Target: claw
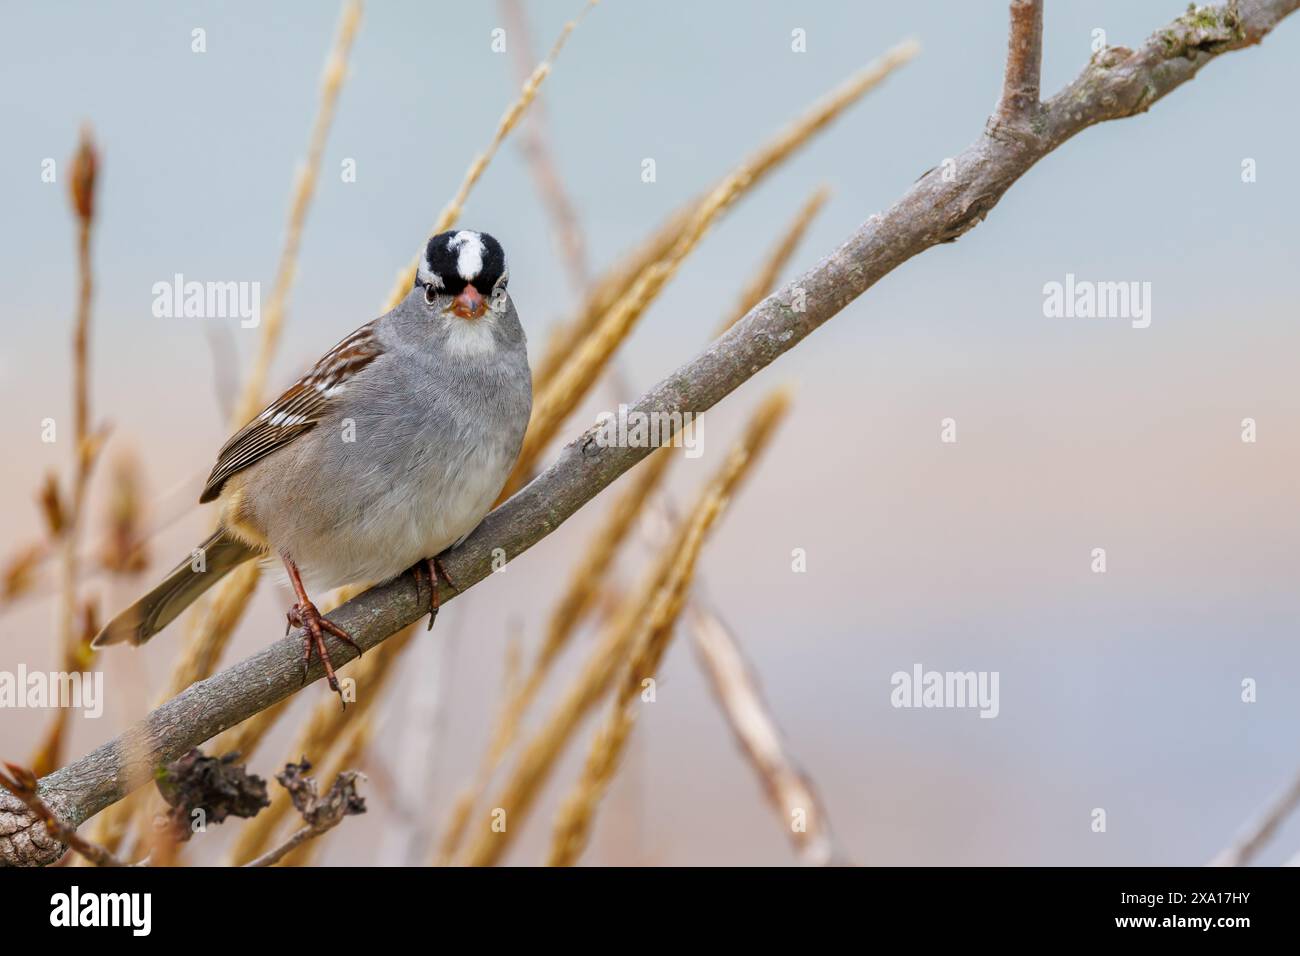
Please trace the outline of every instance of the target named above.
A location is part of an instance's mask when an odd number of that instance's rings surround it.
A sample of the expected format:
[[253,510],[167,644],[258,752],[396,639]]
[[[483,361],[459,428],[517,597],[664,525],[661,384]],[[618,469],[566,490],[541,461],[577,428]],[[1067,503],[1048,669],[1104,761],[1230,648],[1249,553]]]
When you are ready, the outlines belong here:
[[439,558],[435,556],[434,558],[430,559],[435,569],[452,588],[455,591],[459,593],[461,589],[450,576],[441,562]]
[[417,563],[413,569],[416,579],[418,597],[422,580],[427,577],[429,582],[431,593],[429,609],[429,618],[426,631],[431,631],[439,609],[438,588],[437,574],[435,570],[435,559],[427,558]]
[[303,629],[303,685],[307,682],[311,657],[314,650],[320,658],[330,689],[339,695],[345,710],[346,702],[343,698],[330,655],[323,636],[326,632],[350,645],[360,657],[362,649],[345,630],[322,616],[307,596],[297,565],[285,554],[283,559],[298,599],[287,615],[288,624]]
[[309,600],[294,605],[288,614],[291,624],[304,630],[303,640],[304,650],[303,661],[304,683],[305,685],[313,650],[321,660],[329,688],[342,697],[340,687],[328,649],[324,640],[324,633],[327,632],[347,643],[361,654],[361,649],[346,632],[323,617],[315,606]]
[[327,618],[322,617],[320,620],[320,625],[324,631],[329,633],[350,646],[356,651],[358,658],[363,655],[364,649],[352,639],[350,635],[343,629],[331,621]]

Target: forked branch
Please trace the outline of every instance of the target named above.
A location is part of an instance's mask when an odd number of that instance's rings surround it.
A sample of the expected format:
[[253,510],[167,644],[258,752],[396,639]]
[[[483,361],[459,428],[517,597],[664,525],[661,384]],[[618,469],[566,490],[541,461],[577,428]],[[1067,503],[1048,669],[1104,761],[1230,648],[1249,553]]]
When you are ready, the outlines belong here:
[[997,111],[998,119],[1005,123],[1022,123],[1028,121],[1039,108],[1042,47],[1043,0],[1011,0],[1008,51],[1002,96]]

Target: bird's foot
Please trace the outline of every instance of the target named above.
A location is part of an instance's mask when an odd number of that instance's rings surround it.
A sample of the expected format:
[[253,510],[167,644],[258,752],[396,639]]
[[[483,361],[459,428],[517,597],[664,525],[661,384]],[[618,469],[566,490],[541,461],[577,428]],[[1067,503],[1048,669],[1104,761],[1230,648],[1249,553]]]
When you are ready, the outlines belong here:
[[426,630],[431,630],[439,610],[440,605],[439,588],[439,576],[456,591],[461,589],[454,583],[437,557],[430,557],[422,560],[415,565],[414,569],[417,579],[428,578],[431,591],[429,621]]
[[286,614],[289,627],[296,627],[303,630],[303,685],[307,683],[307,676],[313,650],[320,657],[330,689],[339,695],[344,707],[346,706],[329,652],[323,634],[328,633],[349,645],[361,656],[363,650],[346,631],[323,616],[311,601],[299,601]]

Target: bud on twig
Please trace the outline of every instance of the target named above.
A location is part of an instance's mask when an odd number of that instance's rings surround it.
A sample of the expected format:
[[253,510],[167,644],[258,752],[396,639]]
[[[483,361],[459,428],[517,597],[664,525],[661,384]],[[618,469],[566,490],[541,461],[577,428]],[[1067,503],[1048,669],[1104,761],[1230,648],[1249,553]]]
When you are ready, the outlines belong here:
[[72,161],[69,182],[70,194],[74,211],[83,224],[88,226],[94,217],[94,200],[95,184],[98,166],[98,155],[93,143],[90,126],[86,124],[82,128],[78,147]]

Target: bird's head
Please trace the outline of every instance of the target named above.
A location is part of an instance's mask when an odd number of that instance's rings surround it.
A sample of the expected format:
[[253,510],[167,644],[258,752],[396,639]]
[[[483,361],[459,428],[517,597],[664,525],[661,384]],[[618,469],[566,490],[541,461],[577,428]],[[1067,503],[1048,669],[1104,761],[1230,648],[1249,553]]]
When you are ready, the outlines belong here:
[[496,297],[504,296],[508,279],[508,270],[503,249],[498,241],[488,234],[469,230],[441,232],[429,239],[417,270],[416,287],[424,287],[426,301],[433,305],[442,296],[450,299],[443,313],[467,320],[474,320],[483,316]]

